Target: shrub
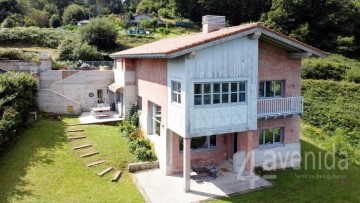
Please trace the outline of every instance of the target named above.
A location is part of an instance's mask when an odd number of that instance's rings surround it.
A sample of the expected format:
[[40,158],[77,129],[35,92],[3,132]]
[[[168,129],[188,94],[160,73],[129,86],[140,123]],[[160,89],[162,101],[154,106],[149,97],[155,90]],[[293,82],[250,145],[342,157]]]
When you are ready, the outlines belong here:
[[90,45],[94,45],[102,49],[107,49],[112,47],[116,44],[115,43],[117,36],[117,30],[116,30],[114,22],[106,18],[97,18],[90,20],[90,22],[86,25],[80,28],[80,33],[83,40],[88,42]]
[[130,124],[136,127],[139,127],[139,116],[140,116],[138,112],[138,105],[136,104],[132,104],[130,107],[128,117],[128,121],[129,119]]
[[62,41],[58,49],[59,57],[60,60],[73,60],[73,54],[74,50],[76,47],[80,42],[81,41],[77,38],[71,38],[69,37]]
[[256,174],[262,177],[264,174],[264,168],[261,166],[257,166],[257,168],[256,166],[254,170]]
[[49,3],[45,4],[45,5],[43,9],[45,11],[51,15],[53,16],[54,15],[59,15],[59,11],[56,5],[52,3]]
[[0,74],[0,92],[1,96],[0,101],[0,146],[2,146],[10,140],[14,139],[18,130],[23,126],[26,121],[28,113],[37,109],[37,99],[36,95],[37,91],[37,84],[36,79],[32,78],[31,75],[23,73],[7,73],[3,74]]
[[152,150],[151,144],[150,143],[147,139],[141,138],[140,139],[130,142],[129,146],[131,153],[133,153],[138,160],[143,161],[148,161],[155,160],[156,158]]
[[351,82],[360,83],[360,66],[358,67],[354,67],[347,71],[346,75],[345,76],[345,80]]
[[96,47],[88,45],[87,43],[82,43],[84,44],[78,44],[73,51],[73,55],[72,59],[75,60],[94,61],[98,60],[102,60],[103,58],[102,54],[98,51]]
[[31,12],[31,18],[35,20],[37,22],[37,26],[42,27],[47,27],[49,26],[49,22],[50,14],[45,11],[43,11],[36,9],[32,9]]
[[60,27],[61,25],[61,21],[59,16],[55,14],[56,15],[52,15],[49,21],[49,25],[54,28]]
[[119,129],[120,132],[123,136],[128,137],[128,135],[132,133],[136,128],[135,126],[131,125],[131,123],[126,119],[120,124]]
[[43,47],[56,48],[65,37],[66,36],[75,36],[72,32],[60,30],[43,28],[33,27],[23,28],[25,27],[17,27],[13,28],[6,28],[0,29],[0,45],[11,45],[20,43],[24,45],[32,45],[39,46]]
[[128,135],[128,137],[130,141],[134,141],[144,137],[143,134],[143,133],[140,129],[136,129]]
[[65,24],[75,24],[76,22],[77,21],[81,21],[79,20],[85,19],[87,13],[85,8],[79,5],[75,4],[72,4],[65,8],[65,9],[62,16],[63,22]]
[[1,25],[2,28],[11,28],[16,27],[23,26],[25,25],[24,18],[22,15],[18,14],[12,14],[10,15],[5,19]]
[[170,34],[170,30],[167,28],[159,28],[159,32],[163,35],[168,36],[166,35]]
[[0,58],[7,58],[13,60],[15,60],[20,59],[20,58],[23,53],[24,52],[19,49],[15,48],[0,48]]

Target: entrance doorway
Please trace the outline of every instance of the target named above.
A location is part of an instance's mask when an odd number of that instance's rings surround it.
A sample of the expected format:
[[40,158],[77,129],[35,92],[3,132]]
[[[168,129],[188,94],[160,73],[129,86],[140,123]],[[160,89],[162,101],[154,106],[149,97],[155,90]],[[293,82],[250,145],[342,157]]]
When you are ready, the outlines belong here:
[[232,136],[232,147],[233,151],[232,149],[232,154],[235,154],[238,150],[238,149],[237,145],[238,139],[237,133],[233,133]]

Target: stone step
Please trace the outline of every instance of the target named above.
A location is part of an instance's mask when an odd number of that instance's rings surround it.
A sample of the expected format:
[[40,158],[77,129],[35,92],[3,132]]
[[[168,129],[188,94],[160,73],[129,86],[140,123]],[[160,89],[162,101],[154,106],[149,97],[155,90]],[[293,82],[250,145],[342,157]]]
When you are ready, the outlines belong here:
[[122,172],[120,171],[116,171],[114,174],[113,178],[110,180],[113,182],[117,182],[118,181],[120,177]]
[[96,175],[101,176],[102,176],[109,172],[114,168],[111,167],[109,167],[103,170]]
[[88,153],[80,155],[80,158],[84,158],[98,154],[100,153],[98,152],[92,152]]
[[84,132],[84,130],[67,130],[67,132]]
[[102,163],[106,162],[106,160],[102,160],[98,161],[87,164],[87,167],[91,167]]
[[86,138],[86,136],[75,136],[71,137],[68,137],[68,140],[73,140]]
[[91,144],[83,144],[85,145],[81,145],[79,146],[73,147],[73,150],[76,150],[90,147],[93,145]]

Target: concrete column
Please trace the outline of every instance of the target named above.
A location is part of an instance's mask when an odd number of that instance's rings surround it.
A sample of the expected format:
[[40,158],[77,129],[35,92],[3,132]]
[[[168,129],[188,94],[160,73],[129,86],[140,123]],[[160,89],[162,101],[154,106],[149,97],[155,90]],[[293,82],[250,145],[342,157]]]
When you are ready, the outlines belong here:
[[184,138],[183,143],[183,168],[184,188],[184,192],[189,192],[190,190],[190,149],[191,139],[189,138]]
[[253,159],[252,155],[253,145],[253,131],[248,131],[249,132],[246,132],[245,155],[246,163],[245,170],[247,175],[250,175],[253,170],[254,163],[252,163]]
[[166,166],[166,175],[170,175],[173,174],[173,132],[171,130],[167,130],[166,139],[166,144],[165,142],[166,150],[166,156],[165,160]]

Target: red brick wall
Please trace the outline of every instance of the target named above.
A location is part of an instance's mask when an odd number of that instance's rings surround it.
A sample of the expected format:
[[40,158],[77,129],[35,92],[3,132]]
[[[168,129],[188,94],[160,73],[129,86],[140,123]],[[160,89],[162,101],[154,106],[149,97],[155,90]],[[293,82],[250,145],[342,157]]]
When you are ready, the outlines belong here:
[[[210,161],[214,161],[214,163],[221,164],[230,156],[231,144],[231,135],[227,134],[225,135],[218,135],[218,141],[217,139],[218,148],[215,150],[203,152],[191,152],[191,155],[190,160],[202,158],[203,160]],[[173,171],[174,173],[181,172],[183,169],[183,156],[181,152],[180,154],[179,147],[179,142],[180,136],[175,133],[174,132],[173,139]]]
[[138,95],[142,97],[142,113],[147,115],[149,111],[148,108],[148,100],[156,104],[161,106],[162,122],[166,127],[167,115],[167,63],[166,59],[137,59],[135,63],[136,71],[136,78]]
[[287,57],[287,51],[278,47],[272,45],[266,42],[260,41],[259,46],[259,61],[258,78],[259,82],[265,80],[285,80],[285,97],[294,96],[301,96],[301,59],[291,59]]

